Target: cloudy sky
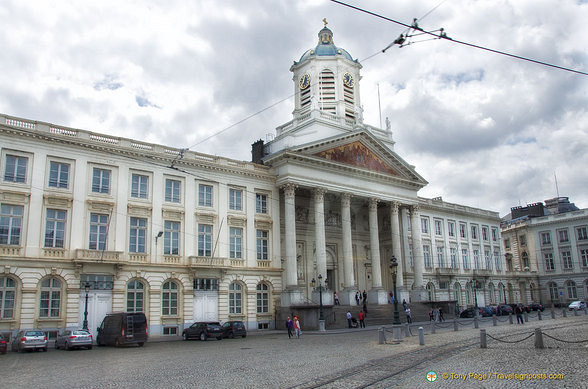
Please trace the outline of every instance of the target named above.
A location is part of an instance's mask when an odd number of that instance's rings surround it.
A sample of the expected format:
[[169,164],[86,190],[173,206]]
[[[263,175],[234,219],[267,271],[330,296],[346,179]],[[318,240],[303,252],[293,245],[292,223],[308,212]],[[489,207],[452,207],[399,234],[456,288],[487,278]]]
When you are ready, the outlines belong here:
[[[0,113],[203,152],[249,161],[251,144],[292,118],[294,86],[289,68],[307,49],[315,47],[323,18],[327,18],[337,46],[342,47],[363,64],[360,86],[365,122],[378,126],[389,116],[398,153],[430,182],[419,194],[426,197],[442,196],[446,201],[507,213],[511,207],[556,197],[556,176],[560,195],[567,196],[581,208],[588,208],[588,77],[468,47],[445,40],[418,42],[380,52],[406,28],[327,0],[173,0],[32,1],[5,0],[0,3]],[[430,31],[441,27],[454,39],[588,73],[588,2],[580,0],[361,0],[348,0],[350,4],[407,24],[418,17],[420,26]]]

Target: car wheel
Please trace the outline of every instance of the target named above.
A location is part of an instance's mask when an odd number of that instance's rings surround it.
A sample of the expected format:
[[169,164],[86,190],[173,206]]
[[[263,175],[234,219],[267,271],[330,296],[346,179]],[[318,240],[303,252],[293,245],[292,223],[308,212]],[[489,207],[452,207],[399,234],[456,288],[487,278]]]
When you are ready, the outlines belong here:
[[44,352],[47,352],[47,347],[40,349]]
[[138,345],[139,347],[143,347],[144,346],[144,342],[139,342]]
[[97,344],[99,347],[103,347],[104,346],[104,342],[103,344],[101,337],[98,337],[97,340]]
[[200,335],[200,340],[202,341],[206,341],[207,339],[207,337],[205,333],[203,331]]
[[186,341],[189,339],[188,336],[188,335],[185,331],[182,335],[183,340]]
[[68,342],[65,342],[64,349],[68,351],[70,350],[70,346],[69,346]]
[[246,338],[247,335],[246,334],[241,336],[244,338]]
[[93,346],[91,344],[89,347],[88,345],[88,350],[92,350]]
[[216,337],[217,340],[222,340],[223,337],[221,336]]
[[117,339],[116,337],[115,342],[115,347],[120,347],[121,345],[118,337]]

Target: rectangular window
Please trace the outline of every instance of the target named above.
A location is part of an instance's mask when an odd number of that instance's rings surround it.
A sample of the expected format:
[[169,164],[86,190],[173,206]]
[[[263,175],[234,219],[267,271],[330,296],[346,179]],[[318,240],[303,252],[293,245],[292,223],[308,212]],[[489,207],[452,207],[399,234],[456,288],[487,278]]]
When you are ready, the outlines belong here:
[[580,227],[576,229],[577,233],[577,240],[587,240],[588,238],[587,232],[587,228],[585,227]]
[[131,197],[135,198],[146,199],[148,198],[148,183],[149,177],[145,175],[136,174],[132,174],[131,185]]
[[423,245],[423,252],[424,260],[424,264],[426,268],[430,268],[432,267],[430,251],[430,246],[428,245]]
[[23,218],[23,206],[2,204],[0,208],[0,244],[9,245],[20,245],[20,241]]
[[213,188],[211,185],[199,184],[198,191],[198,206],[205,207],[212,207],[213,205],[212,197],[213,195]]
[[437,252],[438,264],[439,268],[445,268],[444,255],[444,251],[443,247],[437,247]]
[[455,223],[453,222],[448,222],[448,235],[451,237],[455,237]]
[[264,230],[257,230],[256,232],[257,246],[256,253],[257,251],[257,259],[260,260],[267,260],[269,259],[268,252],[268,238],[269,232]]
[[526,246],[526,235],[520,235],[519,237],[519,241],[521,246]]
[[551,271],[555,270],[554,262],[552,253],[544,253],[545,266],[546,270],[550,270]]
[[543,232],[539,235],[541,235],[541,244],[544,245],[551,245],[551,241],[550,234],[549,232]]
[[69,176],[70,164],[51,161],[50,164],[49,179],[48,186],[54,188],[67,189],[69,186]]
[[451,268],[457,269],[455,268],[459,267],[457,265],[457,249],[455,248],[450,248],[450,254],[451,264]]
[[467,233],[466,224],[462,223],[459,224],[460,233],[460,237],[464,239],[467,238]]
[[179,255],[179,245],[180,227],[180,223],[175,221],[164,221],[164,255]]
[[506,249],[510,249],[510,240],[509,238],[505,238],[504,241],[504,245]]
[[413,257],[413,249],[412,244],[409,244],[409,266],[412,267],[414,266]]
[[462,249],[462,257],[463,269],[469,269],[469,265],[468,250],[466,249]]
[[92,187],[92,192],[97,193],[110,194],[110,187],[111,171],[109,170],[97,168],[93,168]]
[[588,267],[588,249],[580,249],[580,254],[581,262],[583,267]]
[[434,221],[435,227],[435,233],[437,236],[441,236],[443,234],[442,227],[442,221],[440,220],[436,220]]
[[163,335],[166,336],[174,336],[178,334],[178,327],[172,326],[173,327],[169,327],[165,326],[167,327],[163,327]]
[[177,180],[166,179],[165,184],[165,202],[180,203],[181,199],[180,194],[181,186],[181,182]]
[[202,256],[209,257],[212,255],[212,225],[198,224],[198,256]]
[[473,250],[474,262],[475,269],[480,269],[480,265],[479,250],[475,249]]
[[471,236],[473,240],[477,240],[478,238],[478,227],[476,226],[471,226]]
[[498,232],[497,228],[492,228],[491,233],[492,231],[492,240],[495,242],[499,241],[498,240]]
[[429,219],[427,218],[421,218],[421,230],[423,234],[428,234],[429,232]]
[[561,243],[565,243],[569,242],[568,231],[566,230],[560,230],[558,231],[559,237],[559,242]]
[[45,238],[44,247],[51,248],[64,248],[66,214],[66,210],[47,209],[46,215]]
[[108,228],[109,216],[105,214],[90,213],[90,224],[89,247],[90,250],[106,250],[106,243]]
[[500,254],[498,250],[495,250],[494,253],[495,263],[495,267],[497,271],[500,271],[501,269],[501,258]]
[[229,189],[229,209],[234,210],[241,211],[242,209],[242,192],[241,190],[233,189]]
[[4,177],[4,181],[8,182],[21,183],[25,183],[26,179],[28,159],[27,157],[11,155],[6,155],[6,161]]
[[268,214],[267,201],[267,195],[263,194],[256,194],[256,213]]
[[218,279],[200,278],[195,278],[193,284],[193,288],[196,290],[218,290]]
[[484,226],[482,228],[482,237],[483,241],[488,241],[489,239],[488,227]]
[[492,265],[490,253],[490,250],[485,250],[484,253],[486,270],[492,270]]
[[238,259],[242,258],[242,248],[243,230],[242,228],[230,227],[229,232],[230,236],[229,237],[229,250],[230,258],[238,258]]
[[146,243],[147,223],[147,219],[143,218],[131,217],[130,222],[129,252],[134,253],[146,253],[145,241]]
[[562,251],[561,253],[563,268],[566,269],[572,269],[573,265],[572,264],[572,259],[571,252],[569,251]]

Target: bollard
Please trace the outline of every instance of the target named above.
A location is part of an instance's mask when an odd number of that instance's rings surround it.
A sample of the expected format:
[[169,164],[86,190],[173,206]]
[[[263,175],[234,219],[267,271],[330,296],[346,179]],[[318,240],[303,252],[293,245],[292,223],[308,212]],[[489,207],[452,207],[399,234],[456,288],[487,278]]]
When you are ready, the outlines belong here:
[[512,324],[513,324],[513,317],[512,313],[509,313],[509,323]]
[[544,346],[541,328],[536,328],[535,331],[535,348],[542,349],[544,348]]
[[479,327],[478,316],[476,316],[478,315],[474,316],[474,328],[478,329]]
[[458,323],[457,319],[454,319],[454,331],[458,331]]
[[552,308],[551,310],[551,315],[552,319],[555,319],[555,312]]
[[485,329],[481,329],[480,332],[480,347],[483,348],[487,348],[487,342],[486,331]]
[[431,322],[431,333],[434,334],[435,334],[435,330],[436,332],[435,327],[436,329],[435,325],[435,322],[433,322],[435,321]]
[[405,337],[410,337],[411,335],[409,325],[409,323],[406,323],[405,326]]
[[562,311],[562,313],[563,317],[567,317],[567,312],[564,308]]
[[578,316],[578,314],[579,316],[578,309],[574,309],[574,316]]
[[497,318],[495,314],[492,315],[493,326],[497,326]]
[[528,321],[528,314],[525,310],[524,312],[524,323],[527,323]]
[[419,327],[418,329],[419,335],[419,343],[421,346],[425,345],[424,335],[424,331],[423,327]]
[[539,310],[537,311],[538,315],[538,320],[542,320],[542,317],[541,310]]
[[386,339],[384,331],[384,326],[380,327],[378,331],[379,333],[379,344],[383,344],[386,343]]

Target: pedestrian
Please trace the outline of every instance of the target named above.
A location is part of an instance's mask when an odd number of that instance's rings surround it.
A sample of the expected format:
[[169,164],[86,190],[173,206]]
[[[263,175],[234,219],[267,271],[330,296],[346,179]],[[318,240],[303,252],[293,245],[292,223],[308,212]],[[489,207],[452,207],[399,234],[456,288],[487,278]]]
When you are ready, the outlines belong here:
[[367,314],[368,312],[367,308],[367,304],[364,302],[363,306],[363,310],[364,314]]
[[515,311],[517,318],[517,324],[524,324],[523,315],[523,308],[522,304],[518,304],[515,309]]
[[393,303],[393,293],[391,290],[389,293],[389,303]]
[[407,323],[412,323],[411,312],[410,307],[407,306],[406,310],[405,308],[405,312],[407,317]]
[[439,310],[436,306],[436,308],[434,308],[433,313],[433,317],[435,322],[439,322]]
[[439,318],[440,322],[443,322],[444,321],[443,312],[441,307],[438,308],[439,314]]
[[403,299],[402,306],[403,304],[403,308],[406,312],[407,307],[407,303],[405,299]]
[[296,338],[299,338],[301,335],[302,334],[300,322],[298,316],[294,316],[294,327]]
[[432,321],[433,321],[433,310],[432,308],[429,312],[429,320]]
[[365,290],[363,292],[363,298],[364,304],[367,303],[367,294]]
[[358,306],[360,305],[360,295],[358,290],[355,295],[355,299]]
[[351,315],[350,311],[347,311],[346,317],[348,322],[348,328],[352,328],[352,313]]
[[337,292],[334,292],[334,304],[336,305],[340,305],[338,296]]
[[294,323],[290,317],[288,316],[287,318],[286,325],[288,332],[288,336],[290,340],[293,335],[293,332],[292,332],[294,325]]
[[365,328],[365,321],[364,323],[365,316],[363,311],[360,311],[358,317],[359,315],[359,320],[360,328]]

